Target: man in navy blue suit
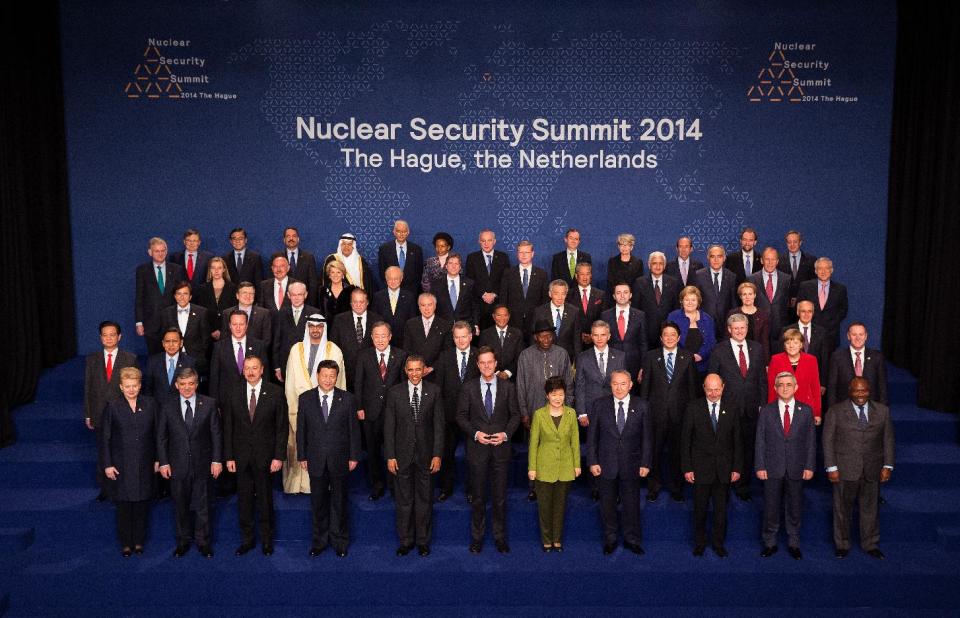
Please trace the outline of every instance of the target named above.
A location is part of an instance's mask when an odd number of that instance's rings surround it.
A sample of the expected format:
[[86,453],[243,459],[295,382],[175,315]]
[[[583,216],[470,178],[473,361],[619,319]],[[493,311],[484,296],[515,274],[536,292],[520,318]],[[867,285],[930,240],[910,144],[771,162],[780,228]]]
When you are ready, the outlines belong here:
[[178,395],[175,381],[175,377],[182,368],[196,368],[195,360],[188,354],[182,350],[182,337],[179,330],[176,326],[171,326],[163,333],[162,344],[164,351],[148,357],[143,382],[143,393],[154,398],[161,407]]
[[170,261],[183,267],[186,274],[186,279],[195,291],[198,286],[206,282],[207,268],[210,259],[215,256],[211,252],[200,249],[201,243],[201,236],[199,231],[193,228],[189,228],[184,232],[183,241],[185,250],[176,252],[171,255]]
[[755,452],[755,464],[757,477],[764,482],[764,510],[762,536],[764,547],[760,557],[771,557],[777,550],[777,536],[781,522],[780,514],[785,505],[789,555],[797,560],[803,558],[799,546],[799,532],[801,523],[803,482],[813,478],[816,455],[816,435],[812,408],[794,399],[797,386],[795,376],[790,372],[781,372],[775,378],[777,400],[763,406],[758,416]]

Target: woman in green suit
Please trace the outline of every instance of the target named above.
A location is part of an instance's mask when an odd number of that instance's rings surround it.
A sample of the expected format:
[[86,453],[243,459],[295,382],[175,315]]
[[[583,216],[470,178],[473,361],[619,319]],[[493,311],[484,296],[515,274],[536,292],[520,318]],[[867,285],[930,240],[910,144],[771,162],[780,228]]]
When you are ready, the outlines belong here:
[[544,552],[564,550],[561,541],[567,494],[571,483],[581,472],[578,427],[575,410],[565,405],[565,383],[562,377],[555,376],[547,379],[545,383],[547,405],[536,410],[531,423],[528,462],[528,475],[530,480],[535,482],[535,489],[538,500],[539,521]]

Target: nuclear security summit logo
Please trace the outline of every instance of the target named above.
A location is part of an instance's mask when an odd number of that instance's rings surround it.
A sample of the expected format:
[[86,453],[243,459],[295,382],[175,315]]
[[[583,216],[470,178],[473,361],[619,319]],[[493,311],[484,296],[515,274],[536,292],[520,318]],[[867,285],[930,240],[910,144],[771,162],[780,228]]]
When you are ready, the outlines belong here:
[[778,41],[773,43],[772,48],[756,74],[747,91],[747,100],[753,103],[786,104],[809,103],[857,103],[858,96],[838,92],[831,72],[834,68],[832,62],[824,57],[814,42],[786,42]]
[[161,100],[195,100],[228,101],[237,99],[237,94],[221,92],[212,88],[213,81],[208,71],[208,57],[197,55],[193,41],[185,38],[159,38],[147,37],[141,57],[126,82],[123,92],[128,99]]

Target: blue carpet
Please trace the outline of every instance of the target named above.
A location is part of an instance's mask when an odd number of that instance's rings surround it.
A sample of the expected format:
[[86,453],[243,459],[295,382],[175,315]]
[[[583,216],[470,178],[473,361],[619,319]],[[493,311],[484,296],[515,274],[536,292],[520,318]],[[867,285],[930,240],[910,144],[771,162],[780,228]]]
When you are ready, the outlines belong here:
[[325,615],[574,615],[655,613],[659,615],[779,616],[843,615],[955,615],[960,602],[960,424],[954,416],[915,407],[916,384],[902,371],[890,368],[898,461],[893,480],[882,489],[887,505],[881,507],[881,544],[888,560],[876,561],[855,548],[844,562],[833,558],[829,485],[821,472],[806,488],[802,534],[803,561],[792,561],[783,550],[771,559],[760,559],[759,529],[762,501],[731,503],[727,559],[692,557],[691,499],[680,505],[663,496],[657,503],[642,502],[645,557],[619,551],[610,557],[601,554],[598,510],[584,485],[577,485],[569,500],[564,554],[543,554],[539,549],[535,504],[525,501],[524,457],[516,456],[508,505],[510,555],[498,555],[490,541],[479,556],[468,554],[469,508],[461,492],[435,509],[433,554],[395,558],[394,508],[389,497],[371,504],[362,474],[353,474],[350,500],[352,541],[348,558],[338,559],[330,552],[309,558],[309,497],[276,494],[277,528],[274,556],[265,559],[257,550],[239,559],[232,554],[239,541],[235,497],[216,501],[215,559],[205,561],[194,550],[183,559],[173,559],[172,503],[165,499],[152,508],[146,555],[123,560],[116,544],[114,507],[93,501],[94,438],[82,425],[82,361],[78,358],[44,374],[36,402],[15,411],[20,442],[0,452],[0,615],[246,616]]

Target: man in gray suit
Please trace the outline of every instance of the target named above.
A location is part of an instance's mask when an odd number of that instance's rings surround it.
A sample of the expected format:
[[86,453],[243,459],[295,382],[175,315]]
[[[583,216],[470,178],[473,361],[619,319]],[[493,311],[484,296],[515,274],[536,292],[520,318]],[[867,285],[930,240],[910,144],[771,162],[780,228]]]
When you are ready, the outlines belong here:
[[877,546],[879,538],[878,508],[879,484],[886,482],[891,478],[894,462],[894,435],[889,407],[871,399],[870,381],[862,377],[854,377],[849,384],[849,398],[832,406],[827,413],[823,434],[824,461],[828,478],[833,485],[833,532],[837,558],[846,558],[850,547],[850,531],[854,502],[859,500],[860,539],[862,548],[871,556],[881,560],[885,556]]
[[797,388],[795,376],[790,372],[780,372],[775,378],[774,385],[777,392],[777,400],[763,406],[758,416],[755,452],[755,464],[757,477],[764,482],[764,512],[762,536],[764,547],[760,557],[771,557],[777,550],[777,535],[780,525],[780,513],[785,504],[789,554],[796,560],[803,558],[799,546],[799,532],[801,520],[803,481],[809,481],[813,476],[816,457],[816,435],[812,408],[794,399]]

